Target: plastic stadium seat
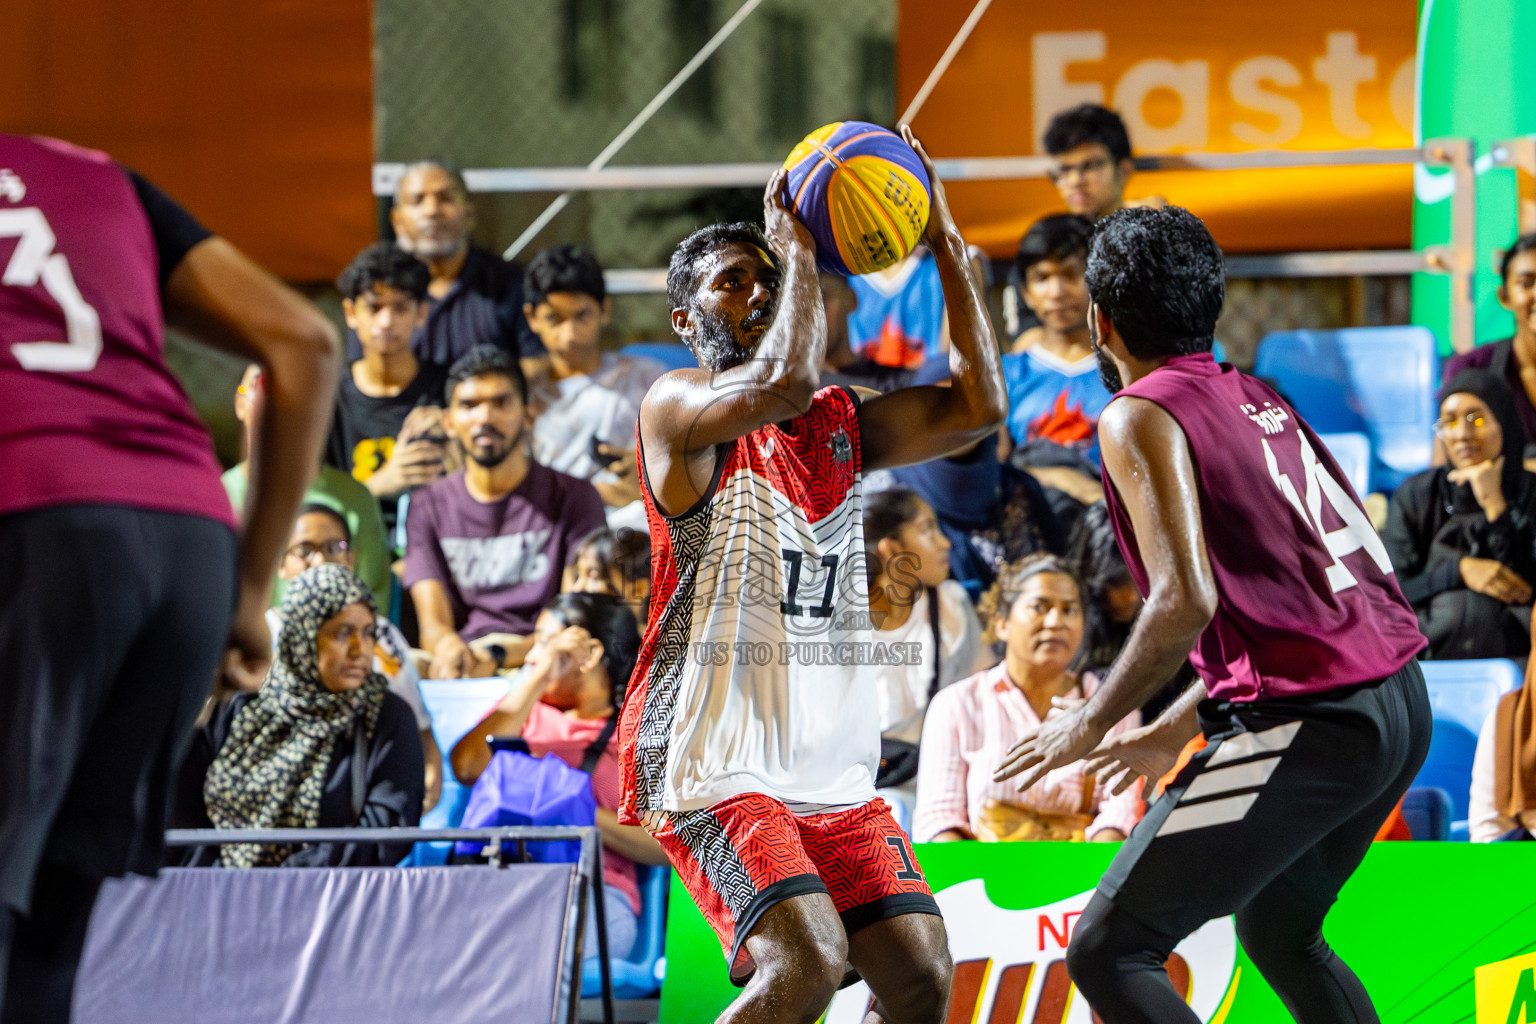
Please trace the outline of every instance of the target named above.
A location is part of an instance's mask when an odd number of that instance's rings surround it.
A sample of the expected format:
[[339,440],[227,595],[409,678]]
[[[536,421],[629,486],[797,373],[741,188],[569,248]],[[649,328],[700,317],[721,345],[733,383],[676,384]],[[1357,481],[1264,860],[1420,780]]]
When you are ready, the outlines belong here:
[[1448,792],[1437,787],[1414,787],[1409,789],[1403,800],[1402,813],[1414,840],[1429,841],[1448,841],[1451,837],[1451,821],[1453,813],[1453,803]]
[[1379,327],[1318,331],[1279,332],[1268,335],[1258,347],[1254,375],[1274,380],[1283,394],[1319,433],[1363,432],[1369,436],[1374,455],[1369,489],[1390,492],[1406,477],[1429,467],[1432,450],[1432,429],[1436,414],[1433,395],[1438,381],[1439,363],[1433,333],[1423,327]]
[[[638,865],[641,906],[635,947],[627,958],[609,958],[615,999],[640,999],[654,996],[659,990],[665,970],[664,945],[670,871],[666,866]],[[589,998],[601,995],[600,965],[595,957],[582,963],[582,996]]]
[[[442,774],[442,794],[438,803],[421,821],[421,828],[441,828],[456,827],[460,821],[471,790],[455,781],[448,759],[454,745],[488,714],[508,691],[509,681],[501,676],[487,679],[457,680],[422,679],[420,685],[423,702],[432,720],[433,734],[443,755]],[[417,843],[411,856],[405,863],[414,866],[445,863],[452,843]]]
[[1415,787],[1436,787],[1449,794],[1453,805],[1451,839],[1466,840],[1471,771],[1478,736],[1487,717],[1493,712],[1501,695],[1522,685],[1522,672],[1515,662],[1503,659],[1482,660],[1452,660],[1420,662],[1426,681],[1434,721],[1429,754],[1414,783]]
[[1362,433],[1325,433],[1318,436],[1339,465],[1356,494],[1362,498],[1368,493],[1371,464],[1371,449],[1369,437]]
[[619,349],[619,354],[636,357],[646,357],[660,362],[669,370],[684,368],[696,368],[698,364],[697,360],[687,347],[680,342],[650,342],[629,344]]

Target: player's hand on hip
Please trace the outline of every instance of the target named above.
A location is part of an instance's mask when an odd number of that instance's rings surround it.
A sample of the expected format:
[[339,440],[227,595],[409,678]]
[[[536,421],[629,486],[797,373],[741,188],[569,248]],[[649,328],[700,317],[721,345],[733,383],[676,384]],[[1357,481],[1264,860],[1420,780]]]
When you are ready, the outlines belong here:
[[1153,723],[1107,739],[1088,755],[1085,772],[1096,777],[1100,783],[1108,787],[1112,796],[1122,793],[1139,780],[1145,780],[1143,795],[1148,796],[1152,786],[1172,769],[1182,748],[1167,732]]
[[929,178],[929,215],[923,238],[933,244],[947,235],[959,236],[959,231],[948,206],[945,190],[931,159],[908,125],[903,124],[899,126],[902,139],[910,145],[922,163]]
[[787,261],[793,258],[797,252],[803,252],[813,259],[816,249],[815,240],[807,228],[793,213],[787,195],[788,170],[780,167],[770,179],[764,193],[764,209],[765,233],[770,244],[778,255]]
[[1018,790],[1025,791],[1045,777],[1049,772],[1081,760],[1092,751],[1102,738],[1102,733],[1094,728],[1084,706],[1080,705],[1069,711],[1049,718],[1012,748],[994,772],[993,781],[999,781],[1019,775]]
[[221,670],[221,683],[240,691],[253,692],[259,689],[270,667],[271,661],[271,638],[265,619],[266,595],[255,593],[242,593],[232,620]]

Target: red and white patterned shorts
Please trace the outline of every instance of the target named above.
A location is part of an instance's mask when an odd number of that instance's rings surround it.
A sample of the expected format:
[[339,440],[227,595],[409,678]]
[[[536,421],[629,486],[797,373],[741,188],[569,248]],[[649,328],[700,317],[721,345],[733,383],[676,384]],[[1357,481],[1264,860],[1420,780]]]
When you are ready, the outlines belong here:
[[733,797],[701,810],[666,814],[664,822],[654,833],[689,893],[719,937],[734,984],[744,985],[755,968],[743,944],[765,911],[788,898],[818,891],[830,894],[848,935],[883,919],[910,913],[940,914],[938,907],[911,850],[910,841],[894,820],[886,803],[878,798],[852,809],[816,815],[795,815],[778,799],[755,793]]

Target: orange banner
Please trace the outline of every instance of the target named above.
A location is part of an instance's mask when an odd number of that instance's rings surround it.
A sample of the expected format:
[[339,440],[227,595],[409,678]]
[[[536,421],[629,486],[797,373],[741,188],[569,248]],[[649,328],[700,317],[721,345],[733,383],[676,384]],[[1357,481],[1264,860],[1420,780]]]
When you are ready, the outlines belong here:
[[[1193,0],[1106,0],[1084,5],[1042,4],[1028,0],[995,0],[914,122],[930,153],[943,157],[1013,156],[1043,153],[1039,139],[1054,112],[1085,102],[1102,103],[1121,112],[1137,154],[1410,146],[1413,138],[1415,9],[1413,2],[1294,0],[1284,5]],[[1322,249],[1407,248],[1411,241],[1412,177],[1409,166],[1224,172],[1142,172],[1131,180],[1126,197],[1158,194],[1201,215],[1225,249],[1250,252]],[[1009,255],[1033,219],[1064,208],[1048,181],[954,183],[948,194],[967,238],[997,256]],[[973,5],[952,0],[901,0],[897,52],[899,109],[915,94]]]
[[356,0],[251,0],[237,3],[166,3],[155,0],[4,0],[0,34],[0,131],[51,135],[106,151],[163,187],[206,223],[279,275],[294,281],[329,281],[375,234],[370,186],[372,97],[370,5]]

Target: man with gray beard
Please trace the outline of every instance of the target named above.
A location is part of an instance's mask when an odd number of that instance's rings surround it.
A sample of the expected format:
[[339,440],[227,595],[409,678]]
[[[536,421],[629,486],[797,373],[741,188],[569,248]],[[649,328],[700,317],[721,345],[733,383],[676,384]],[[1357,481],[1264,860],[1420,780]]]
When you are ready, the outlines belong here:
[[[475,210],[460,175],[441,162],[428,159],[409,165],[398,182],[390,217],[397,245],[425,263],[431,271],[427,321],[413,336],[412,349],[422,361],[448,366],[476,346],[491,344],[519,358],[526,378],[539,381],[547,374],[547,353],[523,317],[523,273],[520,266],[472,243],[469,237],[475,225]],[[361,349],[355,335],[348,331],[348,360],[361,358]]]

